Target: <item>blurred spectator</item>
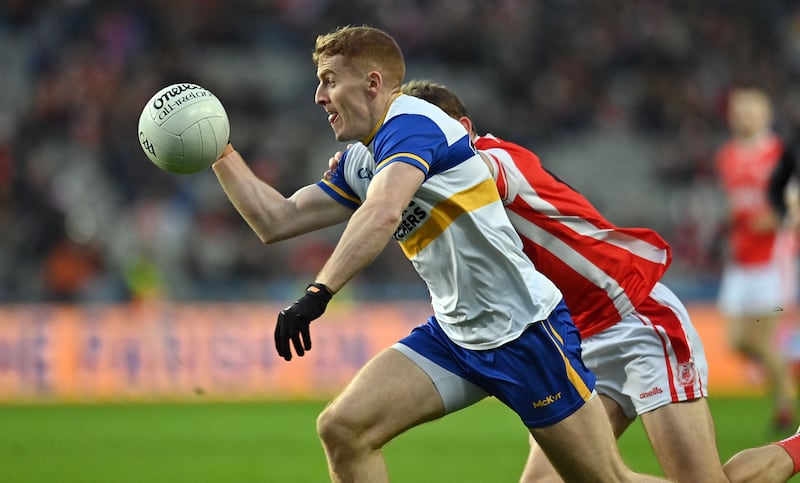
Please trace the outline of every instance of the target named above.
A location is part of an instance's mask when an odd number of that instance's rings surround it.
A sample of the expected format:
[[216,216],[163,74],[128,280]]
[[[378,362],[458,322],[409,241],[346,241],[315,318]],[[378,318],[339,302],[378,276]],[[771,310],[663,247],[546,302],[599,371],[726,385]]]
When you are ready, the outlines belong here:
[[48,253],[45,262],[44,273],[46,292],[46,297],[50,300],[66,302],[73,302],[81,299],[80,294],[87,288],[102,269],[102,258],[92,247],[78,244],[68,239],[63,239],[54,245]]

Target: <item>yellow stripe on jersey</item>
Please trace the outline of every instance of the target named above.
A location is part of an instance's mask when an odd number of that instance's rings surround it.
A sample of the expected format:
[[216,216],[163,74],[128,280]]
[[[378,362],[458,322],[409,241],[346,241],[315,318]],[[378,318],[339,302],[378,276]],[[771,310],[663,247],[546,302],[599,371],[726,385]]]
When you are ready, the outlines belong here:
[[443,233],[452,222],[462,214],[473,211],[493,202],[499,201],[499,196],[493,179],[490,178],[454,195],[435,206],[431,211],[429,219],[423,224],[406,239],[400,243],[402,250],[410,260]]
[[350,201],[359,205],[362,203],[360,199],[349,194],[326,179],[322,179],[321,181],[333,190],[342,197]]
[[588,387],[585,382],[575,370],[572,366],[569,360],[564,353],[562,349],[563,345],[563,341],[559,334],[553,328],[549,322],[545,322],[547,331],[555,345],[561,355],[564,362],[568,378],[584,401],[588,400],[591,396],[592,392]]
[[389,157],[378,163],[376,167],[376,171],[380,170],[388,163],[394,159],[401,157],[405,157],[413,159],[420,162],[424,167],[427,172],[430,168],[429,163],[422,158],[414,154],[410,153],[399,153]]

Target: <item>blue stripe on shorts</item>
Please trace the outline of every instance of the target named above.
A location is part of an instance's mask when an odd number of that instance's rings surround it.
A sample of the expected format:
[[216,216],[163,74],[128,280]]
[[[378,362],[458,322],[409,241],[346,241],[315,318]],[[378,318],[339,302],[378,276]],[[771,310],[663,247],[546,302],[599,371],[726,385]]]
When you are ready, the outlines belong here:
[[563,300],[546,320],[531,324],[519,338],[496,349],[475,351],[463,348],[457,345],[446,336],[433,316],[426,323],[417,327],[400,342],[449,371],[471,382],[500,400],[516,412],[528,428],[548,426],[562,420],[577,410],[591,397],[595,384],[595,377],[581,360],[580,337]]

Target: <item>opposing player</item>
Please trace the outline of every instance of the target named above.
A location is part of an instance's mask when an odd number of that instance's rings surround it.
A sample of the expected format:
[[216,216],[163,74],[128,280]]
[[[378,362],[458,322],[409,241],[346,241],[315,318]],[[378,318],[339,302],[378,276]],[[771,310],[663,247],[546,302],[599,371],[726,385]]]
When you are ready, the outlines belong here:
[[[349,151],[330,179],[304,187],[288,199],[253,175],[239,154],[229,146],[213,169],[234,206],[264,242],[274,242],[350,219],[333,253],[302,297],[279,314],[275,333],[276,351],[287,361],[311,348],[309,324],[323,314],[330,298],[381,251],[391,238],[396,239],[430,290],[434,315],[412,333],[368,362],[338,397],[321,413],[317,423],[333,481],[389,481],[381,447],[408,429],[462,408],[492,394],[516,412],[564,479],[571,481],[661,481],[634,473],[623,464],[599,398],[594,395],[594,378],[580,360],[580,339],[556,286],[536,270],[521,250],[520,242],[506,216],[492,178],[463,127],[432,104],[399,92],[405,69],[401,51],[390,35],[370,27],[345,27],[318,38],[313,56],[319,80],[315,100],[325,110],[337,141],[359,140],[364,143]],[[365,313],[363,323],[373,323]]]
[[[525,253],[533,259],[538,269],[553,279],[561,289],[583,337],[584,359],[597,375],[597,387],[618,437],[639,414],[666,476],[675,481],[785,481],[797,471],[798,437],[792,437],[773,445],[741,451],[722,468],[715,443],[714,426],[706,402],[707,368],[702,346],[684,307],[668,288],[658,282],[670,263],[670,248],[658,234],[648,229],[619,228],[607,221],[584,197],[544,170],[537,156],[524,148],[492,136],[478,136],[461,100],[444,86],[427,81],[412,81],[402,87],[402,91],[434,103],[465,126],[494,176],[511,221],[523,240]],[[546,481],[559,479],[533,439],[532,450],[521,481]],[[333,167],[339,156],[330,159]]]
[[747,358],[765,368],[771,390],[775,429],[786,430],[794,427],[795,397],[796,389],[787,358],[778,346],[776,333],[783,316],[792,311],[795,303],[797,241],[794,231],[784,228],[776,211],[771,207],[768,195],[768,183],[784,149],[783,144],[771,127],[771,104],[766,92],[755,86],[745,85],[732,88],[728,104],[728,123],[733,137],[717,150],[715,161],[721,184],[727,199],[729,219],[728,257],[723,271],[718,302],[720,309],[727,319],[729,340],[734,349]]

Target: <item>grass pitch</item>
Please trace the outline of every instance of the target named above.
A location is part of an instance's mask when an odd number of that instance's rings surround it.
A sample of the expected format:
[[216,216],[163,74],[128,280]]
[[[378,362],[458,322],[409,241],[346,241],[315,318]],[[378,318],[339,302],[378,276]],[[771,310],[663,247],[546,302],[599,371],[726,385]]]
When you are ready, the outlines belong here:
[[[304,483],[328,481],[324,455],[315,435],[315,419],[325,402],[294,401],[290,402],[102,405],[58,405],[0,406],[0,481],[11,483],[202,483]],[[411,430],[388,445],[384,453],[394,482],[516,482],[527,455],[526,433],[514,414],[492,399],[445,418]],[[721,457],[725,460],[740,449],[764,444],[778,437],[769,431],[769,404],[759,399],[712,398],[710,402],[715,419]],[[661,474],[639,423],[635,423],[620,441],[622,453],[629,465],[637,471]]]

